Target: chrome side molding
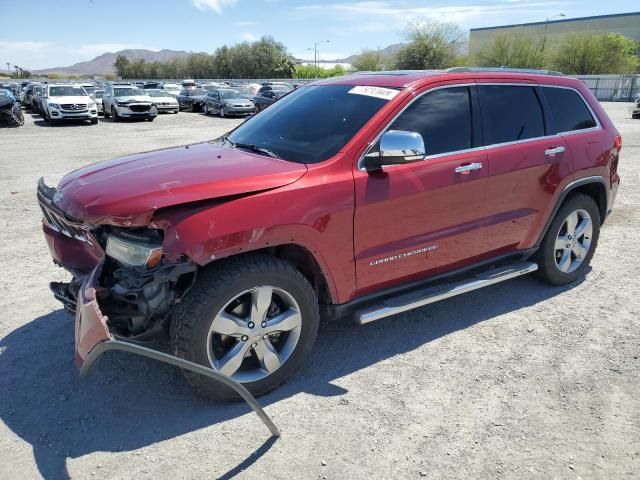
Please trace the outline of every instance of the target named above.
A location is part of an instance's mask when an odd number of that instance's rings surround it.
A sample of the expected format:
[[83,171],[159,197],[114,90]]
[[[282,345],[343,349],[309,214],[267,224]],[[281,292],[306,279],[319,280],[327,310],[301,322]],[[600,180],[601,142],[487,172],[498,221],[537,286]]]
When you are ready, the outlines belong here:
[[431,287],[417,292],[413,292],[389,299],[379,305],[363,310],[356,314],[356,323],[363,324],[408,311],[452,297],[511,279],[536,271],[539,266],[534,262],[523,262],[493,269],[483,272],[469,279],[460,282]]

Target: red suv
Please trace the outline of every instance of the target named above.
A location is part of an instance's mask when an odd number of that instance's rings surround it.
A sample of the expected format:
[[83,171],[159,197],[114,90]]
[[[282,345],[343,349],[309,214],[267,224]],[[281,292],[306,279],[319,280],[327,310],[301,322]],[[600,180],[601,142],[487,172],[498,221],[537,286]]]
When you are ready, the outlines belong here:
[[[353,318],[362,324],[530,272],[554,286],[572,282],[584,274],[596,248],[601,226],[612,207],[619,183],[617,170],[621,138],[603,109],[581,81],[548,72],[466,69],[433,72],[390,72],[359,74],[327,80],[297,89],[217,140],[120,158],[84,167],[64,177],[55,190],[40,182],[37,195],[44,214],[43,229],[55,262],[74,274],[70,283],[51,284],[55,296],[76,313],[76,362],[84,368],[109,346],[133,345],[167,334],[174,357],[200,364],[241,383],[254,394],[263,394],[285,381],[311,352],[320,318]],[[217,398],[231,398],[231,390],[188,370],[185,377],[200,391]]]

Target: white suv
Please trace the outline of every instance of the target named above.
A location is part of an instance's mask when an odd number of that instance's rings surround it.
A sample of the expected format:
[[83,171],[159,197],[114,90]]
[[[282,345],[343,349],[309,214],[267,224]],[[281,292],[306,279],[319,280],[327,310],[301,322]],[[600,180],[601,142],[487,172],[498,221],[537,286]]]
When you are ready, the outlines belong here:
[[97,109],[96,104],[81,85],[61,84],[50,84],[46,86],[43,101],[43,113],[45,120],[47,120],[53,125],[64,120],[78,120],[76,119],[89,120],[94,125],[98,123]]
[[118,121],[122,118],[139,118],[153,121],[158,114],[157,110],[148,94],[136,86],[129,84],[115,84],[107,87],[103,95],[102,99],[104,114],[105,118],[113,117],[113,121]]

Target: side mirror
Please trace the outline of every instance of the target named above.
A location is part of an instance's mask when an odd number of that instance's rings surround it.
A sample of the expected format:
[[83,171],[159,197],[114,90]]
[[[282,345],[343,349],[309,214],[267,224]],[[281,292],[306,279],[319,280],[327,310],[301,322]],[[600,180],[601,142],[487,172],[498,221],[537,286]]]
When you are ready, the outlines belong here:
[[375,171],[380,170],[385,166],[412,163],[423,160],[427,154],[421,134],[414,132],[395,130],[389,130],[382,135],[380,139],[380,147],[379,152],[374,152],[365,156],[364,162],[364,166],[367,171]]

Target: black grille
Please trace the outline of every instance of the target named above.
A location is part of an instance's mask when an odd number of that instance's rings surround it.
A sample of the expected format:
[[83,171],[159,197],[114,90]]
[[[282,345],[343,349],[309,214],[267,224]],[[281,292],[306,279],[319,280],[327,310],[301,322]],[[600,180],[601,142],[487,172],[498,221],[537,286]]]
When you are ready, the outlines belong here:
[[150,105],[130,105],[129,108],[134,112],[145,112],[149,111],[150,107]]
[[86,229],[86,225],[79,221],[70,219],[54,206],[52,200],[55,189],[45,186],[42,180],[39,182],[37,195],[39,204],[43,214],[43,222],[50,228],[66,236],[85,242],[92,243]]

